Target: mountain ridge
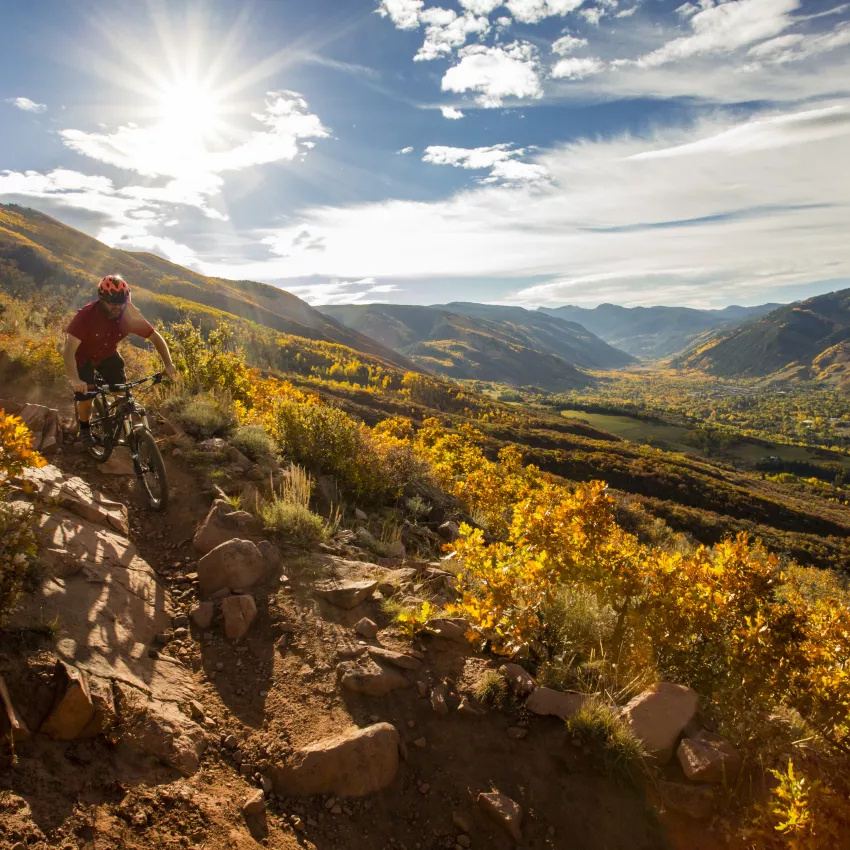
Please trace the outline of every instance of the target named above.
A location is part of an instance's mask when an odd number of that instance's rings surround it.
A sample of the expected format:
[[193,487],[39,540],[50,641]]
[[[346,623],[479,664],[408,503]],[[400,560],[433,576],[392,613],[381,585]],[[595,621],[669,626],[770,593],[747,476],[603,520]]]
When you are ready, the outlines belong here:
[[[328,315],[392,348],[427,369],[455,379],[476,379],[518,385],[536,385],[546,389],[559,391],[589,384],[591,379],[576,368],[612,368],[634,362],[630,356],[611,347],[584,329],[550,317],[543,318],[530,311],[523,311],[528,317],[512,312],[509,318],[485,318],[484,314],[493,316],[498,314],[486,305],[462,305],[468,312],[449,309],[452,305],[440,306],[372,304],[368,305],[327,305],[319,308]],[[526,320],[529,324],[519,324],[517,320]]]
[[781,305],[768,304],[751,307],[733,305],[717,310],[708,310],[685,307],[654,306],[650,307],[625,307],[604,302],[593,309],[569,305],[555,308],[541,307],[538,311],[578,323],[608,343],[635,356],[651,359],[661,359],[673,356],[687,349],[707,333],[711,333],[764,315]]

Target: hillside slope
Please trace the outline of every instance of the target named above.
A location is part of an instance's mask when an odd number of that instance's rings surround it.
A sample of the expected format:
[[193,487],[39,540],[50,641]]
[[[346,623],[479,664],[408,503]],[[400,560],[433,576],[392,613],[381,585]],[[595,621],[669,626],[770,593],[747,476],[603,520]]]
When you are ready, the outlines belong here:
[[845,351],[850,339],[850,288],[781,307],[756,321],[746,324],[683,355],[672,365],[700,369],[717,376],[765,376],[790,367],[802,367],[804,372],[819,378],[824,370],[841,366],[846,359]]
[[79,306],[92,298],[96,282],[103,273],[120,272],[130,284],[134,298],[153,319],[173,320],[178,312],[191,314],[194,308],[211,308],[280,332],[319,341],[337,343],[404,369],[419,371],[414,365],[394,351],[326,316],[292,294],[272,286],[251,281],[233,281],[204,276],[151,254],[116,250],[35,210],[17,206],[0,204],[0,288],[18,295],[17,290],[30,288],[63,296],[71,306]]
[[521,385],[534,385],[553,390],[560,390],[586,385],[589,379],[574,367],[612,368],[632,361],[629,356],[612,348],[583,329],[555,319],[539,318],[527,311],[517,315],[495,318],[480,317],[452,308],[456,306],[486,313],[493,309],[483,305],[449,305],[445,308],[410,305],[337,305],[319,308],[325,313],[350,327],[403,354],[424,368],[455,378],[471,378]]
[[779,305],[769,304],[753,307],[730,306],[721,310],[700,310],[691,308],[658,306],[629,308],[611,304],[603,304],[591,309],[569,305],[557,308],[540,308],[541,312],[580,324],[610,344],[639,357],[654,359],[669,357],[682,351],[707,332],[733,327],[741,323],[768,313]]

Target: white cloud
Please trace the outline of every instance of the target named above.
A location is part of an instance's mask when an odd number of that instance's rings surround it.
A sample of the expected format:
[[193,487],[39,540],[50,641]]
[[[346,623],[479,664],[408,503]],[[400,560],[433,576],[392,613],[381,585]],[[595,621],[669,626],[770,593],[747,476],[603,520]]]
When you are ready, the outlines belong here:
[[[435,203],[392,201],[307,211],[302,225],[325,246],[321,252],[304,252],[264,263],[208,267],[207,272],[236,278],[273,279],[319,274],[355,278],[427,280],[498,277],[517,280],[515,300],[527,304],[607,300],[640,303],[716,301],[753,298],[768,289],[850,277],[850,250],[845,227],[850,217],[850,172],[834,165],[843,162],[850,139],[850,101],[812,110],[764,115],[758,120],[736,122],[728,118],[637,138],[630,136],[594,141],[586,140],[537,154],[534,163],[548,169],[549,180],[532,185],[484,186]],[[531,278],[545,281],[530,286],[522,282]],[[489,162],[505,163],[499,152]],[[444,154],[449,165],[460,157]]]
[[633,16],[639,9],[641,4],[637,2],[637,4],[629,8],[620,11],[616,13],[614,17],[619,19],[626,18]]
[[604,15],[605,11],[598,7],[591,7],[593,8],[582,9],[577,13],[591,25],[598,26],[601,19]]
[[398,29],[416,29],[420,25],[419,16],[424,6],[423,0],[382,0],[377,11],[381,16],[390,18]]
[[605,67],[603,62],[597,58],[593,57],[581,58],[573,57],[559,60],[553,68],[551,73],[554,78],[561,78],[575,80],[579,80],[600,73]]
[[411,153],[415,150],[413,146],[408,146],[395,152],[400,155],[406,155]]
[[569,35],[565,35],[557,40],[552,45],[552,51],[561,56],[565,56],[577,49],[587,46],[588,42],[587,39],[577,37]]
[[17,97],[6,99],[5,102],[25,112],[38,113],[44,113],[47,109],[46,104],[37,103],[25,97]]
[[458,0],[460,6],[466,10],[469,14],[487,16],[497,8],[503,5],[503,0]]
[[437,7],[427,9],[420,14],[420,21],[426,24],[426,34],[424,43],[415,56],[414,61],[427,61],[451,54],[466,43],[471,34],[482,35],[488,33],[490,26],[486,16],[463,15],[459,16],[453,11]]
[[482,45],[472,45],[459,51],[460,62],[446,71],[442,81],[442,90],[460,93],[470,91],[479,92],[476,100],[480,105],[488,108],[501,106],[505,97],[528,98],[541,98],[543,93],[538,72],[537,51],[529,42],[516,41],[505,47],[489,47]]
[[801,0],[737,0],[717,5],[709,5],[691,16],[689,22],[694,34],[674,39],[639,59],[638,64],[644,67],[652,67],[692,57],[728,53],[735,50],[778,35],[794,23],[791,13],[800,8]]
[[457,120],[464,118],[464,113],[458,108],[451,106],[444,106],[440,107],[444,119]]
[[399,287],[393,284],[376,284],[375,278],[369,277],[358,280],[335,280],[305,284],[286,285],[286,290],[311,304],[316,305],[328,306],[340,304],[363,304],[374,303],[381,299],[371,298],[369,296],[399,291]]
[[422,159],[425,162],[438,165],[446,165],[469,170],[488,170],[490,175],[479,180],[482,184],[493,183],[510,183],[531,182],[545,179],[547,173],[545,168],[537,164],[523,162],[518,159],[526,154],[526,148],[512,148],[511,144],[504,143],[495,145],[476,148],[464,148],[445,146],[430,146],[426,148]]
[[535,24],[548,17],[565,15],[581,6],[584,0],[506,0],[505,4],[515,19],[522,23]]

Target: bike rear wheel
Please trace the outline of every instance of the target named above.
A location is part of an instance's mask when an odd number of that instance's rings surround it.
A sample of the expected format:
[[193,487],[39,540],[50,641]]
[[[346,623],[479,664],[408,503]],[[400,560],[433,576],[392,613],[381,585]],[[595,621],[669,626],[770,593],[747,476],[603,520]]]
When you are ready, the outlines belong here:
[[145,495],[149,505],[153,510],[162,511],[167,507],[169,492],[167,476],[164,462],[158,447],[152,434],[146,428],[135,431],[135,438],[137,454],[137,466],[136,471],[141,488]]
[[108,433],[107,412],[101,397],[97,397],[94,401],[92,414],[91,435],[95,442],[94,445],[88,447],[88,454],[99,463],[104,463],[109,459],[114,448],[110,434]]

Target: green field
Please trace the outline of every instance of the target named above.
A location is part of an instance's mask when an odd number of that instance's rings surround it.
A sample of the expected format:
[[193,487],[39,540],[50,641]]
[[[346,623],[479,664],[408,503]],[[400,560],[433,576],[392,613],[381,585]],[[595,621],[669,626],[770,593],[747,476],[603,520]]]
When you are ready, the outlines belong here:
[[[590,413],[580,410],[564,410],[561,415],[584,421],[593,426],[626,440],[667,450],[693,454],[704,458],[705,452],[687,439],[690,431],[687,427],[639,419],[625,414],[606,414]],[[822,464],[826,461],[838,461],[850,470],[850,459],[840,454],[823,450],[780,444],[761,445],[751,440],[744,438],[731,444],[717,456],[740,467],[752,468],[760,458],[772,455],[787,461],[801,461]]]

